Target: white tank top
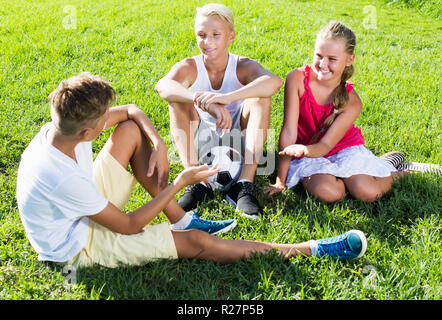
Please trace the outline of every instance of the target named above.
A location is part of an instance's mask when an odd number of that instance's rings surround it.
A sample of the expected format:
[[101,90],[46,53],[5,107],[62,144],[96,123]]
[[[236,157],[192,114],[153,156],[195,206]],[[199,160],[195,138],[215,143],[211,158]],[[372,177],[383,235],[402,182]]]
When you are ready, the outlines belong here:
[[[236,72],[238,57],[237,55],[229,53],[229,57],[228,62],[220,89],[216,90],[212,88],[208,73],[203,60],[202,54],[193,57],[196,63],[197,69],[197,77],[195,81],[189,89],[193,92],[206,91],[218,93],[228,93],[239,89],[244,86],[237,78]],[[207,123],[211,129],[215,130],[216,119],[206,112],[195,106],[201,120]],[[238,100],[226,106],[230,113],[231,117],[238,111],[243,101],[244,100]]]

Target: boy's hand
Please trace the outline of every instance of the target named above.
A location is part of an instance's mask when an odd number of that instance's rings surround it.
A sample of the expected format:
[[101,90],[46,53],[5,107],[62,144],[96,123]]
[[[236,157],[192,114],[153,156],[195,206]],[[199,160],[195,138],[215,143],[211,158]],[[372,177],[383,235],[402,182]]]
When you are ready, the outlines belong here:
[[227,105],[233,102],[229,97],[231,97],[227,94],[218,93],[210,92],[196,92],[194,96],[194,104],[198,106],[197,107],[202,109],[203,110],[207,110],[210,105],[214,104]]
[[287,155],[292,156],[298,158],[303,157],[301,156],[307,155],[308,151],[307,147],[305,145],[297,144],[293,144],[295,145],[290,145],[285,148],[281,151],[280,150],[279,155]]
[[160,143],[156,148],[153,148],[149,161],[149,167],[147,175],[149,177],[153,176],[155,168],[156,168],[158,175],[158,188],[163,189],[168,185],[169,167],[169,163],[167,153],[167,147],[164,143]]
[[194,98],[194,102],[198,107],[203,108],[208,106],[212,104],[216,104],[227,105],[233,102],[230,98],[230,95],[228,94],[209,92],[196,92]]
[[229,110],[223,106],[218,104],[213,104],[211,105],[210,105],[207,112],[213,116],[217,120],[216,123],[216,129],[221,129],[221,134],[225,131],[229,132],[232,126],[232,118],[231,118]]
[[217,129],[221,129],[221,134],[225,131],[230,131],[232,124],[232,120],[229,111],[224,107],[232,102],[227,94],[222,94],[210,92],[196,92],[194,95],[194,104],[199,108],[207,112],[217,119],[216,126]]
[[181,188],[185,187],[186,185],[195,184],[200,182],[217,173],[221,169],[215,164],[210,168],[206,163],[205,165],[190,167],[182,171],[175,180],[175,183]]

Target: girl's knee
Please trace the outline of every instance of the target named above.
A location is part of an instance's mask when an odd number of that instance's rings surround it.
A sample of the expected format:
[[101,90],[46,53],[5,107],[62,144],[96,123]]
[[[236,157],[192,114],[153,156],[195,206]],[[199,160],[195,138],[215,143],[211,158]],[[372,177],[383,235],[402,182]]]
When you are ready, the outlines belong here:
[[339,184],[324,183],[317,185],[313,193],[316,197],[326,202],[331,203],[337,202],[341,200],[345,197],[345,188],[344,188]]
[[362,188],[361,190],[354,190],[351,193],[356,199],[361,200],[365,202],[374,202],[378,200],[382,195],[382,192],[379,190],[371,188],[370,189],[366,188]]
[[355,198],[359,200],[361,200],[365,202],[372,202],[376,201],[381,197],[383,193],[382,190],[375,185],[370,183],[365,182],[361,180],[356,180],[358,181],[354,181],[350,184],[347,184],[347,187],[351,195]]

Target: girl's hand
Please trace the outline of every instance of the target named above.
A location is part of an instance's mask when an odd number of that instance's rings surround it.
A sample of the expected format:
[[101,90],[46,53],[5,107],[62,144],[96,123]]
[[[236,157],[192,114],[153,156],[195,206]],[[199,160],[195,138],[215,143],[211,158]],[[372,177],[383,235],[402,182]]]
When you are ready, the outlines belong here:
[[200,182],[217,173],[220,169],[217,164],[213,165],[209,170],[209,167],[206,163],[205,165],[190,167],[184,170],[179,174],[175,180],[175,183],[181,188],[185,187],[186,185],[195,184]]
[[308,151],[307,147],[305,145],[297,144],[293,144],[295,145],[290,145],[285,148],[281,151],[278,153],[281,155],[287,155],[292,156],[298,158],[303,157],[301,156],[307,155]]
[[156,148],[153,148],[149,161],[149,165],[147,175],[148,177],[152,177],[156,168],[158,175],[158,186],[161,190],[165,188],[168,184],[169,170],[169,163],[167,153],[167,147],[164,143],[160,143]]
[[264,193],[269,197],[275,194],[280,192],[284,192],[286,190],[286,186],[282,184],[279,183],[275,183],[275,184],[267,186],[264,186]]

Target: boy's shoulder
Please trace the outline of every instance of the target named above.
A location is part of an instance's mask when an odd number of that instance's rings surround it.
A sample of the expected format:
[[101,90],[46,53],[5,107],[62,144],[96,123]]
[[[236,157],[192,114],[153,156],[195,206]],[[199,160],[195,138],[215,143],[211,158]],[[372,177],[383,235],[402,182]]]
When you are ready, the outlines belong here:
[[195,60],[193,57],[188,57],[176,63],[171,69],[166,77],[170,78],[177,81],[181,83],[187,87],[191,85],[195,81],[197,74],[197,68]]
[[196,68],[196,63],[194,57],[187,57],[180,61],[175,64],[178,68]]
[[245,69],[243,70],[251,69],[260,68],[261,66],[258,62],[248,57],[244,56],[240,56],[238,55],[237,65],[237,69]]
[[239,81],[245,85],[253,81],[258,77],[265,74],[272,75],[269,71],[264,68],[261,64],[254,60],[250,58],[243,56],[238,56],[236,73]]

